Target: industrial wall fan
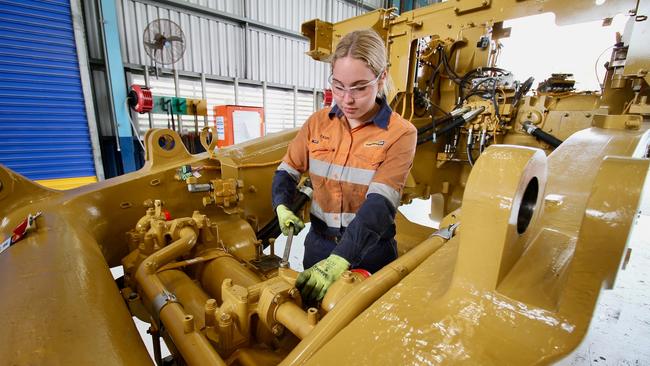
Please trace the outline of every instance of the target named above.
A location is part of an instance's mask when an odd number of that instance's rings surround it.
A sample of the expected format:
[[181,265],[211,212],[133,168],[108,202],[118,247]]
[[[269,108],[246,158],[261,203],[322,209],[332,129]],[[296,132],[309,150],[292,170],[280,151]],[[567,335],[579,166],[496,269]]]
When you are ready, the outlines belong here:
[[143,44],[146,52],[149,56],[157,70],[157,65],[172,65],[181,59],[186,49],[184,33],[178,24],[168,19],[156,19],[148,24],[143,33]]

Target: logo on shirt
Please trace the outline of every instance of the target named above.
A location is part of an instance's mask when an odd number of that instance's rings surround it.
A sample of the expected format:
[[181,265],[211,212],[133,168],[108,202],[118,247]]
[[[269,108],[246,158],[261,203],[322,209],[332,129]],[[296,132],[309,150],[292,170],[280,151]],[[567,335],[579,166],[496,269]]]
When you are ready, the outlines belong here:
[[327,136],[321,134],[320,137],[320,138],[325,140],[329,140],[330,138],[331,137]]
[[374,141],[367,141],[364,143],[364,147],[382,146],[386,143],[385,142],[384,140],[378,140]]

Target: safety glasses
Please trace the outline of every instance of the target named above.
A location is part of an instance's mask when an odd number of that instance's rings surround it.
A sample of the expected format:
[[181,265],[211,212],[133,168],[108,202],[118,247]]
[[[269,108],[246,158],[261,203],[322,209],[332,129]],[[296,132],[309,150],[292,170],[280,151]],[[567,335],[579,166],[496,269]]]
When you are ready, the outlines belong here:
[[347,87],[338,81],[333,79],[333,74],[330,74],[328,81],[331,87],[333,94],[339,97],[343,97],[346,93],[352,98],[356,98],[364,96],[371,88],[371,86],[377,83],[384,71],[381,71],[374,80],[368,82],[360,85],[356,85],[351,87]]

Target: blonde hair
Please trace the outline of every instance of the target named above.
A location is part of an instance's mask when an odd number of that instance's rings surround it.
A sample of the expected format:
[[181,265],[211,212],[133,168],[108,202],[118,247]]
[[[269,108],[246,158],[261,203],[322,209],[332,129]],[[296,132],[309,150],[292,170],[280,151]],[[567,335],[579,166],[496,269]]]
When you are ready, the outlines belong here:
[[[339,58],[350,57],[363,61],[369,68],[375,76],[379,76],[383,72],[387,70],[387,54],[384,42],[377,32],[372,29],[364,29],[354,31],[345,35],[337,45],[330,59],[332,71],[336,62]],[[383,97],[387,95],[389,91],[390,83],[388,73],[386,73],[386,77],[384,81],[383,85],[378,94]]]

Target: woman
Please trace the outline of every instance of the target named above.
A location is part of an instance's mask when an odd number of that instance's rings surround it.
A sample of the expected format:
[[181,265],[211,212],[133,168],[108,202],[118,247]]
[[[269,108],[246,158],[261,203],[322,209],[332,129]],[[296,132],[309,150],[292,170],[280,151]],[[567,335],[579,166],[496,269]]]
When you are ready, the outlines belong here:
[[321,300],[329,287],[348,268],[361,268],[373,273],[397,258],[394,218],[401,194],[415,154],[417,133],[414,126],[392,111],[385,98],[387,58],[383,41],[375,31],[369,29],[352,32],[341,39],[331,58],[332,73],[329,80],[336,106],[315,112],[306,122],[289,146],[288,150],[273,179],[273,201],[283,233],[287,234],[292,224],[296,233],[305,227],[303,222],[287,207],[295,195],[296,187],[302,173],[308,171],[314,188],[310,216],[312,225],[305,241],[304,272],[299,275],[296,285],[306,300]]

